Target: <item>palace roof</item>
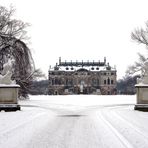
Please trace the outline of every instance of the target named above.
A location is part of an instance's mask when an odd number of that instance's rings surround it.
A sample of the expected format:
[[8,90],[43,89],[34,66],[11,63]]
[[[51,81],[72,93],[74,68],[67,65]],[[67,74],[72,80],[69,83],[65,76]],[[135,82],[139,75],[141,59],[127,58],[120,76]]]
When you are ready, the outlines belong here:
[[67,61],[63,62],[62,63],[61,58],[59,58],[59,63],[56,63],[56,67],[55,65],[54,68],[50,68],[50,70],[66,71],[96,71],[111,70],[115,70],[117,69],[113,68],[109,65],[109,63],[106,64],[106,59],[105,57],[103,62],[98,61],[98,62],[93,61],[91,62],[88,61],[86,62],[81,61],[80,63],[79,61],[73,62],[74,61],[66,62]]

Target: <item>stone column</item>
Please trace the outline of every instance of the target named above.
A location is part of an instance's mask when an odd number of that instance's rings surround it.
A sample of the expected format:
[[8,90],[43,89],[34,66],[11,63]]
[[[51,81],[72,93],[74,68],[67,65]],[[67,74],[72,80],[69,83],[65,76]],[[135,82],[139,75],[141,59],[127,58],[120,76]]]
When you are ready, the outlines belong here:
[[136,93],[137,100],[137,104],[136,104],[134,109],[137,110],[148,111],[148,84],[137,84],[136,86],[135,84],[137,95]]
[[142,70],[142,75],[141,73],[142,77],[138,79],[137,78],[137,83],[139,84],[135,85],[137,93],[137,104],[136,104],[134,109],[137,110],[148,111],[148,60],[146,60],[143,65]]

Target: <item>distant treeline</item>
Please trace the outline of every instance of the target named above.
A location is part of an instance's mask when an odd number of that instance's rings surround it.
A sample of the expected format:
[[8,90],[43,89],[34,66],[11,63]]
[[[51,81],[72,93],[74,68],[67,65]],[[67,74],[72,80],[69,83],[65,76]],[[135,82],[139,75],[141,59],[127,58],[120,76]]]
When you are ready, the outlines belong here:
[[137,78],[141,77],[138,75],[134,76],[130,76],[124,77],[124,78],[117,81],[117,88],[118,94],[127,94],[131,95],[136,93],[135,85],[137,82]]
[[48,87],[49,81],[47,80],[43,80],[39,81],[33,81],[31,87],[30,85],[29,94],[34,95],[47,95],[48,93]]

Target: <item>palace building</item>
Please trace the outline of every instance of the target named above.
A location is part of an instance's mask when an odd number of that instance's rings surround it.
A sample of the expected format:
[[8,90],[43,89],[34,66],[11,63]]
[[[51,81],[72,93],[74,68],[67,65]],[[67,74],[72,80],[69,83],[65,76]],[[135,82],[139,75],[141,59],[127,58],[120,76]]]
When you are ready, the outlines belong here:
[[87,94],[106,95],[112,95],[116,94],[116,69],[110,66],[109,63],[106,63],[106,58],[104,58],[104,61],[100,62],[101,61],[95,62],[96,61],[88,62],[90,61],[83,62],[85,61],[77,62],[79,61],[73,62],[74,61],[66,62],[62,62],[60,57],[59,59],[59,63],[56,63],[56,64],[53,68],[49,67],[49,95],[60,95]]

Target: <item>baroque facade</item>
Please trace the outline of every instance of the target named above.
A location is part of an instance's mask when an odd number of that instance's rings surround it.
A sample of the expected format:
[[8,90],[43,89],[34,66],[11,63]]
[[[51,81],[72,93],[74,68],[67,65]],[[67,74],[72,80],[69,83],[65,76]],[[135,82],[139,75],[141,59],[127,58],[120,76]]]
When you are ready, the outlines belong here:
[[112,95],[116,94],[116,69],[111,67],[108,62],[107,64],[106,62],[106,58],[105,57],[103,62],[98,61],[98,62],[92,61],[94,62],[88,62],[90,61],[84,62],[77,62],[79,61],[73,62],[74,61],[66,62],[62,62],[60,57],[59,59],[59,63],[55,63],[57,64],[52,68],[50,67],[48,75],[49,77],[49,95],[58,95],[77,94],[89,94],[108,95]]

